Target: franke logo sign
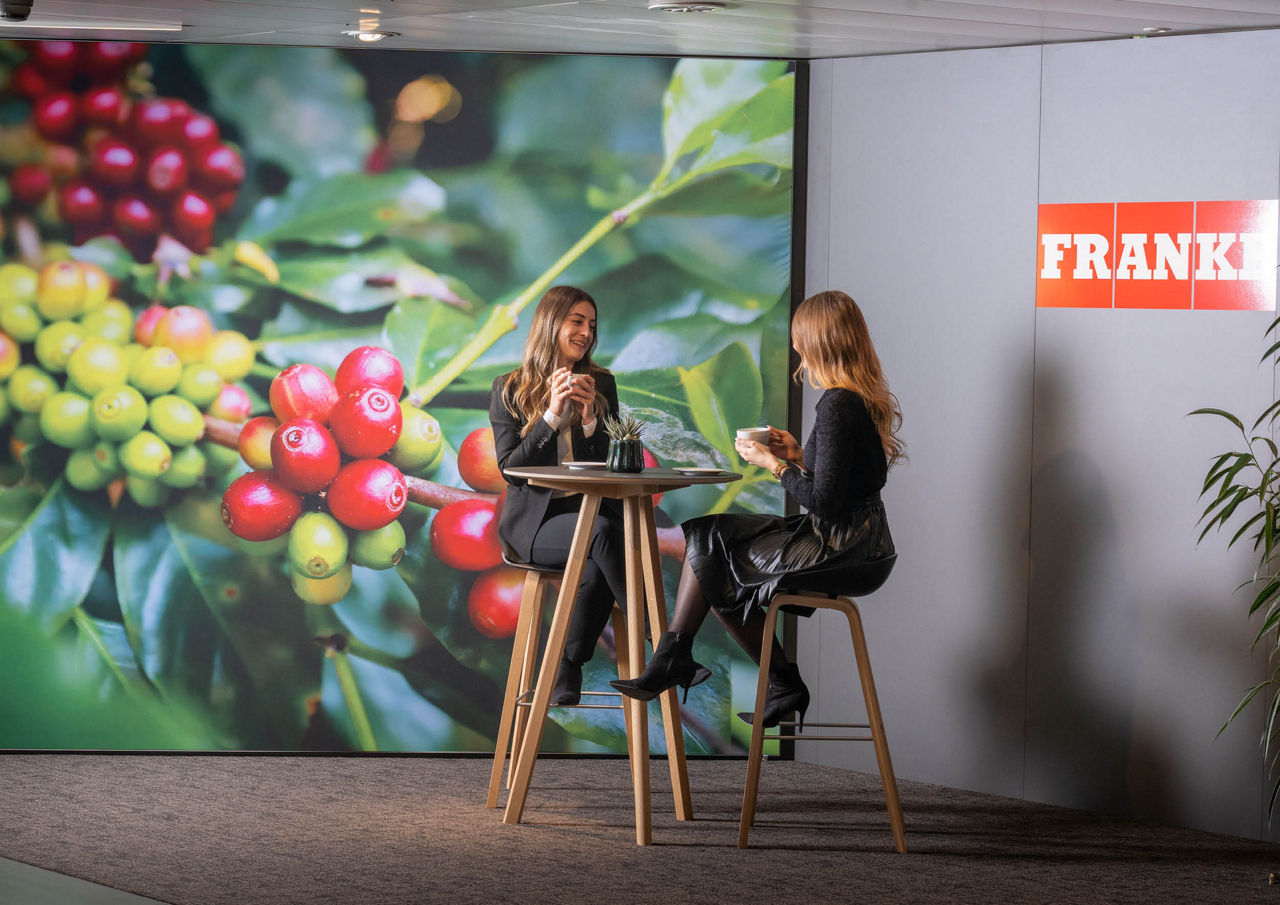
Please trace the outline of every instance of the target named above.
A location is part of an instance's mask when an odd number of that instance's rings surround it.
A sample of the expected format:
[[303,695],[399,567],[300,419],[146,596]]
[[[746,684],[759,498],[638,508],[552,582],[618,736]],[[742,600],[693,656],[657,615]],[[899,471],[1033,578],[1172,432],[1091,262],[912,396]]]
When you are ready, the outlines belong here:
[[1036,305],[1040,307],[1198,309],[1225,310],[1276,310],[1277,253],[1277,200],[1184,202],[1040,204]]

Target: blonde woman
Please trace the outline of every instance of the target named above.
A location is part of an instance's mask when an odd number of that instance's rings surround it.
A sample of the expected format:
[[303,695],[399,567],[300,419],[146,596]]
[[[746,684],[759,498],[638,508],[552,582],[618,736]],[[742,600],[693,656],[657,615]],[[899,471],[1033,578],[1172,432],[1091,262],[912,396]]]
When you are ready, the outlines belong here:
[[[493,427],[497,460],[500,468],[562,464],[567,461],[605,460],[609,442],[600,422],[604,417],[618,415],[617,387],[611,374],[590,360],[596,341],[596,303],[583,289],[559,285],[545,292],[535,310],[520,367],[496,379],[491,389],[489,416]],[[616,600],[625,607],[625,567],[621,513],[615,501],[606,501],[597,519],[551,701],[551,705],[572,705],[580,701],[583,665],[590,659]],[[535,565],[562,566],[567,562],[582,496],[534,486],[510,476],[498,528],[499,537],[509,557]]]
[[[814,567],[869,561],[892,555],[894,548],[880,495],[889,468],[903,456],[904,445],[896,435],[902,419],[896,398],[889,390],[863,317],[855,301],[843,292],[827,291],[807,298],[796,310],[791,327],[792,343],[801,361],[795,377],[806,374],[810,385],[824,391],[817,404],[814,427],[803,449],[788,432],[771,427],[768,445],[738,439],[736,449],[747,462],[770,470],[786,491],[807,513],[788,517],[746,514],[711,515],[685,521],[686,557],[669,632],[662,635],[650,663],[639,678],[611,683],[623,693],[646,701],[673,686],[691,687],[711,674],[692,659],[692,640],[708,612],[713,610],[734,638],[757,663],[763,642],[763,610],[783,577]],[[788,661],[775,637],[763,723],[775,727],[788,713],[798,712],[801,726],[810,696],[796,666]]]

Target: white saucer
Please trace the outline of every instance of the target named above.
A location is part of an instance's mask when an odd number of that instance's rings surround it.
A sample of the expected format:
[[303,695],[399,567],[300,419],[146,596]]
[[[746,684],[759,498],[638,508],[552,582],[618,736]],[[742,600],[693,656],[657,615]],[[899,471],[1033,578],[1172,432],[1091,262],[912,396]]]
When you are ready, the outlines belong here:
[[725,474],[724,470],[719,468],[705,467],[674,467],[672,470],[678,473],[688,475],[698,475]]
[[564,463],[569,469],[576,470],[602,470],[607,468],[607,463],[602,461],[570,461]]

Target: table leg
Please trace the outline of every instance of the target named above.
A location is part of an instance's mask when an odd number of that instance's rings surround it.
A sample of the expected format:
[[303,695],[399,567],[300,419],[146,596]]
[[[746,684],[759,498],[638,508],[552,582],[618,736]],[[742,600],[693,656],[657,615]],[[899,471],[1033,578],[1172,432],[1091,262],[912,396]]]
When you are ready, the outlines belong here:
[[[645,662],[644,649],[645,590],[643,581],[642,548],[647,548],[647,540],[642,529],[641,507],[636,497],[628,497],[623,500],[627,588],[628,664],[632,677],[638,675]],[[628,743],[632,772],[636,820],[636,840],[639,845],[651,845],[651,837],[649,759],[646,703],[633,698],[625,698],[630,713]]]
[[[668,760],[677,819],[692,821],[693,817],[678,694],[674,687],[660,695]],[[668,625],[660,557],[657,544],[652,498],[644,495],[640,500],[641,529],[647,541],[643,550],[643,561],[649,608],[650,624],[655,646],[660,635],[667,630]]]
[[600,504],[600,496],[584,493],[578,521],[569,554],[531,706],[528,727],[518,753],[515,778],[503,817],[503,823],[514,824],[520,821],[544,727],[556,673],[563,651],[573,607],[590,544],[592,531]]

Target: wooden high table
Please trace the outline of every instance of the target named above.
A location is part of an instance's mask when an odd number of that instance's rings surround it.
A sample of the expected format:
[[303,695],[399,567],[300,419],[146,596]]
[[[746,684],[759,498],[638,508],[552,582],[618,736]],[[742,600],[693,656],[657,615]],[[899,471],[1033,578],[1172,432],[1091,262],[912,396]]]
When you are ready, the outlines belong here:
[[[726,471],[695,474],[652,468],[636,473],[575,469],[560,465],[505,469],[507,476],[525,479],[533,485],[582,494],[583,499],[531,705],[530,721],[514,766],[515,772],[503,819],[507,825],[520,822],[545,723],[555,676],[564,648],[571,615],[591,541],[592,529],[603,498],[621,499],[623,505],[626,576],[628,657],[632,677],[639,674],[645,663],[644,607],[647,601],[651,631],[656,634],[666,630],[668,624],[651,495],[698,484],[727,483],[739,480],[742,475]],[[649,762],[646,702],[624,697],[628,709],[627,734],[635,803],[637,845],[651,845]],[[693,819],[677,693],[674,687],[660,695],[676,814],[679,820]]]

